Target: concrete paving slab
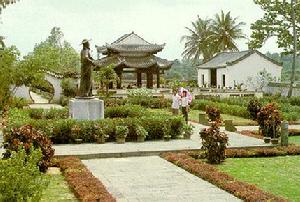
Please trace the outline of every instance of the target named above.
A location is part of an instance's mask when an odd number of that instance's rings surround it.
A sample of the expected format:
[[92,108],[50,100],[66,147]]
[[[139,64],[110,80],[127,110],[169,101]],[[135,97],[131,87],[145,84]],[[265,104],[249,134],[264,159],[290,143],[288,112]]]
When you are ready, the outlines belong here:
[[240,201],[238,198],[199,178],[163,159],[157,156],[151,156],[147,157],[115,158],[101,159],[83,160],[83,162],[93,174],[95,176],[104,184],[110,193],[119,201],[125,201],[162,202],[171,201],[169,202],[184,201],[194,202],[205,201]]

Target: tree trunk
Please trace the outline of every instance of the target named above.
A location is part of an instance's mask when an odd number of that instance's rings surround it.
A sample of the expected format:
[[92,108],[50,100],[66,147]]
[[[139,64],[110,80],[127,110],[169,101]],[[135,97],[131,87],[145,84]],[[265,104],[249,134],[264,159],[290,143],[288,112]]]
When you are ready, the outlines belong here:
[[296,33],[295,18],[295,8],[294,8],[297,2],[297,0],[291,0],[292,19],[293,33],[293,54],[292,69],[289,89],[288,93],[288,97],[291,97],[292,95],[294,83],[295,77],[295,68],[296,64],[297,46],[297,37]]

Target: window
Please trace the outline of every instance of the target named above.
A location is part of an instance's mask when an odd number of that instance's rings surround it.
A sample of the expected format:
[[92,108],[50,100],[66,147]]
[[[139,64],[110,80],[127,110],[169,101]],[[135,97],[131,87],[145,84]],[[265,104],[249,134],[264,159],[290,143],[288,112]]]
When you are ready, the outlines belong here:
[[201,85],[204,86],[204,74],[202,74],[201,77]]
[[226,82],[225,78],[225,74],[223,74],[222,77],[222,86],[225,87]]

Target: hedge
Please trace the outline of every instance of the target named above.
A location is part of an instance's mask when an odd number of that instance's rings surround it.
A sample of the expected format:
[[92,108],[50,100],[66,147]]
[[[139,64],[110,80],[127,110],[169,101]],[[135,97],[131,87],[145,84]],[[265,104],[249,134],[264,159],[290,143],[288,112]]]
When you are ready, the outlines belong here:
[[[137,137],[136,129],[138,125],[142,126],[148,133],[146,140],[163,139],[164,135],[163,130],[167,127],[169,131],[168,132],[173,139],[182,135],[182,130],[184,123],[182,116],[175,116],[164,114],[159,114],[147,111],[140,114],[140,116],[123,118],[110,118],[94,121],[83,121],[71,119],[32,119],[27,110],[11,109],[8,115],[7,132],[12,128],[19,127],[23,125],[28,124],[41,131],[46,135],[51,138],[52,142],[56,144],[74,143],[76,139],[81,139],[85,142],[96,142],[95,129],[100,128],[109,136],[108,141],[115,141],[115,126],[122,125],[129,127],[129,134],[126,139],[128,141],[135,141]],[[110,116],[114,116],[116,111],[115,109],[109,112]],[[71,129],[76,127],[80,129],[75,132]],[[135,112],[129,112],[126,114],[136,115]],[[133,107],[135,110],[144,108]],[[120,115],[125,117],[126,113]]]
[[111,202],[115,202],[116,200],[107,190],[103,184],[95,177],[92,174],[83,164],[79,158],[73,157],[67,157],[59,161],[59,166],[67,182],[74,192],[76,197],[82,201],[96,201]]
[[166,153],[161,156],[170,162],[201,178],[211,183],[228,192],[245,201],[288,201],[283,198],[278,197],[270,193],[263,191],[254,185],[250,184],[240,181],[229,175],[223,172],[219,171],[217,167],[208,164],[200,160],[197,160],[185,153]]

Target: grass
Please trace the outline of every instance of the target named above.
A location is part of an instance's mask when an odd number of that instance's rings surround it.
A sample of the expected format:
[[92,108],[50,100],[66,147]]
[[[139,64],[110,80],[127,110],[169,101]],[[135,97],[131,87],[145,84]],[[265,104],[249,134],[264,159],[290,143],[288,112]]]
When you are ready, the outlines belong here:
[[300,136],[290,136],[289,139],[289,143],[294,143],[292,144],[300,145]]
[[[234,116],[226,114],[221,114],[221,118],[224,120],[233,120],[233,124],[237,126],[242,126],[253,125],[257,125],[256,122],[253,121],[249,119],[241,118],[243,117]],[[193,121],[198,122],[199,120],[199,114],[200,112],[204,113],[204,111],[196,110],[191,110],[189,114],[189,119]]]
[[267,191],[274,194],[288,199],[292,201],[300,201],[300,171],[299,167],[300,163],[300,156],[283,156],[285,157],[261,158],[230,158],[225,161],[222,165],[218,166],[221,170],[233,176],[239,180],[247,182],[256,185],[263,190]]
[[73,193],[70,189],[67,183],[64,179],[64,177],[60,174],[51,174],[50,176],[49,174],[50,182],[48,186],[48,187],[43,193],[41,201],[48,202],[48,201],[52,201],[67,202],[78,201],[76,197],[75,197]]

